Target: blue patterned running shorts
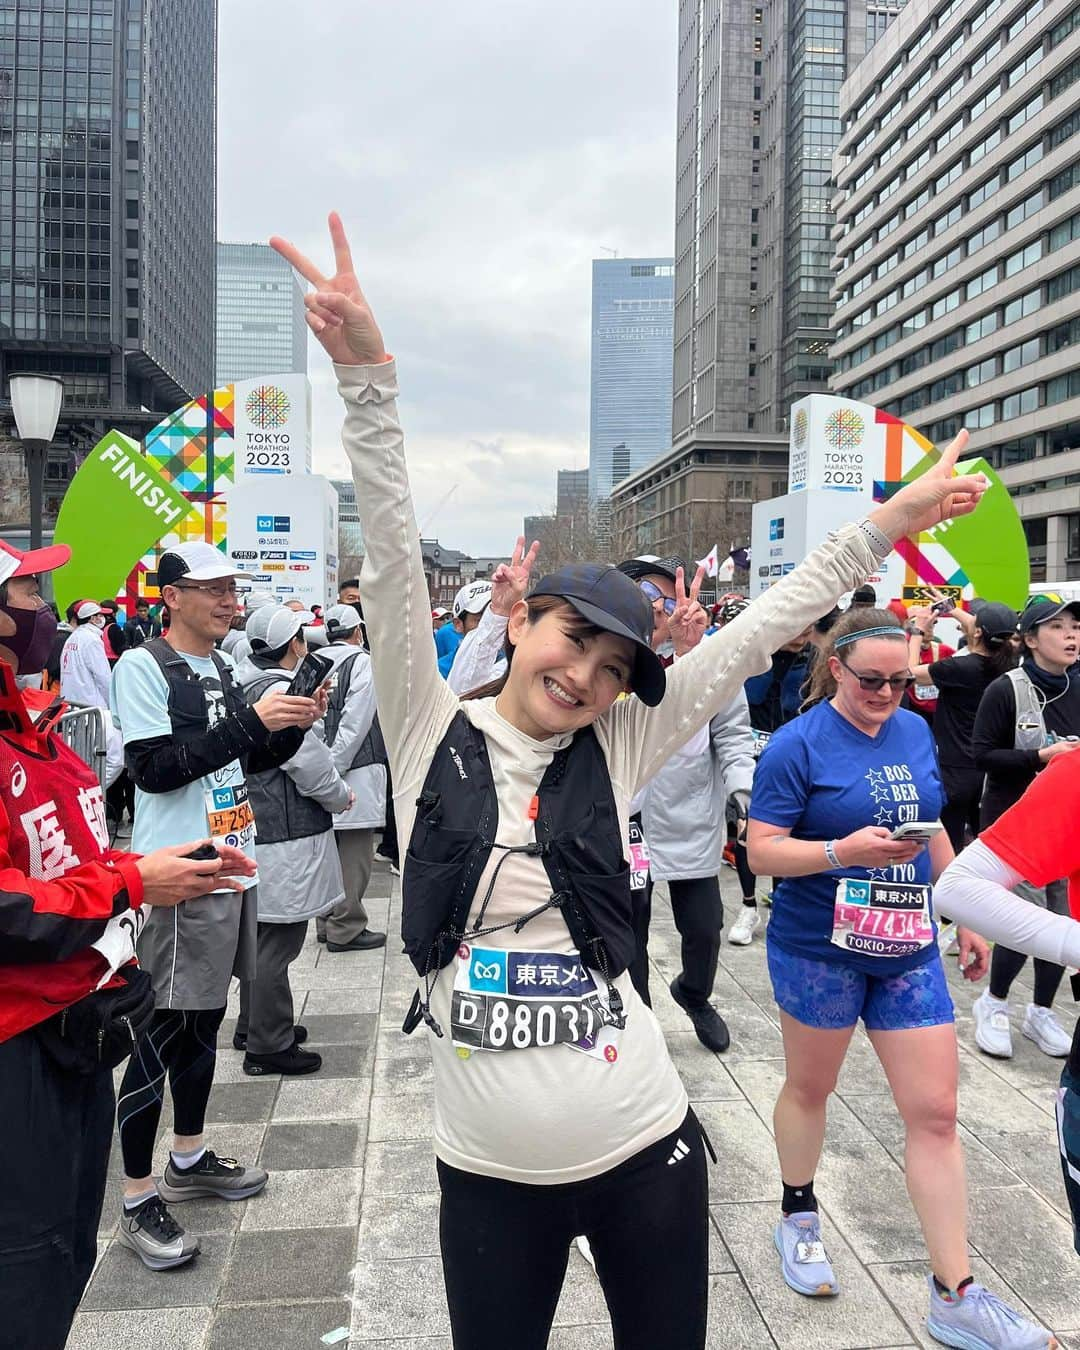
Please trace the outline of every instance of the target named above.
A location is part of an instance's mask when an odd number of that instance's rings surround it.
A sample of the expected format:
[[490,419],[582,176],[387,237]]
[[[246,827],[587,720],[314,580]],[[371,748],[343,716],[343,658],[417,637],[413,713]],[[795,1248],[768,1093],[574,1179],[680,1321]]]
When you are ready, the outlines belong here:
[[861,1016],[868,1030],[897,1030],[953,1023],[954,1009],[939,955],[905,973],[878,977],[845,965],[789,954],[770,941],[767,945],[768,968],[776,1001],[782,1010],[804,1025],[825,1029],[839,1029],[853,1026]]

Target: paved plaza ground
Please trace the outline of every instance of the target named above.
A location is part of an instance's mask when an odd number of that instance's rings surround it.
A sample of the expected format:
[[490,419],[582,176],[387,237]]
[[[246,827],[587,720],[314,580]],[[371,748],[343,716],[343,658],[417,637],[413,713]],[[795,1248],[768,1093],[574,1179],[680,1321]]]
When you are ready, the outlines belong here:
[[[101,1232],[101,1257],[69,1341],[70,1350],[235,1350],[318,1350],[326,1333],[348,1327],[350,1350],[450,1350],[438,1254],[436,1177],[430,1141],[431,1072],[423,1028],[408,1039],[399,1032],[415,983],[399,947],[399,896],[381,864],[370,888],[372,921],[393,934],[385,952],[330,955],[314,942],[314,929],[292,972],[297,1008],[325,1062],[319,1075],[291,1080],[246,1078],[231,1043],[235,1004],[230,1007],[209,1118],[208,1143],[220,1153],[264,1164],[272,1174],[265,1193],[245,1203],[192,1202],[176,1207],[177,1217],[201,1240],[202,1252],[190,1266],[154,1274],[114,1239],[120,1192],[119,1153],[115,1149]],[[830,1348],[934,1346],[925,1329],[924,1249],[902,1180],[902,1128],[870,1045],[858,1032],[831,1108],[826,1153],[818,1177],[826,1241],[844,1291],[836,1300],[805,1300],[782,1285],[771,1237],[781,1187],[771,1136],[771,1110],[782,1076],[781,1043],[761,943],[723,950],[715,1000],[732,1028],[732,1050],[718,1058],[701,1047],[666,991],[678,964],[678,944],[662,888],[655,903],[651,954],[655,1008],[696,1110],[715,1143],[720,1164],[710,1169],[712,1227],[710,1350],[732,1347]],[[970,1174],[973,1274],[1056,1330],[1066,1350],[1080,1350],[1080,1266],[1066,1218],[1054,1128],[1053,1091],[1059,1068],[1018,1035],[1012,1062],[990,1061],[972,1048],[969,989],[954,978],[961,1044],[960,1115]],[[612,1345],[602,1295],[591,1269],[574,1249],[550,1350],[601,1350]],[[733,899],[732,873],[724,871],[725,895]],[[163,1134],[156,1169],[167,1156]]]

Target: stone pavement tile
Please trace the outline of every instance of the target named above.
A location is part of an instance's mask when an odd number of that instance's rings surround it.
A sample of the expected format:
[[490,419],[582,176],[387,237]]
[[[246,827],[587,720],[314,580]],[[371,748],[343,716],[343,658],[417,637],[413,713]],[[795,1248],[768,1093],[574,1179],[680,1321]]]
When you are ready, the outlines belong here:
[[[785,1077],[785,1062],[781,1059],[736,1061],[731,1064],[729,1070],[734,1080],[771,1132],[773,1109]],[[826,1148],[843,1140],[869,1140],[872,1133],[849,1104],[834,1094],[828,1105],[827,1117]],[[865,1098],[854,1098],[853,1102],[887,1100],[891,1105],[891,1099]]]
[[433,1094],[434,1076],[430,1057],[392,1056],[375,1060],[372,1084],[373,1095],[378,1096],[388,1096],[421,1094],[429,1097]]
[[306,1023],[309,1017],[330,1016],[378,1015],[380,1005],[380,989],[376,987],[361,989],[313,989],[306,992],[297,991],[295,995],[296,1013],[298,1019]]
[[664,1035],[668,1050],[690,1097],[696,1100],[738,1100],[742,1095],[725,1066],[726,1056],[722,1058],[706,1049],[693,1032],[669,1032]]
[[[710,1275],[706,1350],[765,1350],[776,1343],[739,1274]],[[800,1347],[811,1343],[799,1342]]]
[[1078,1295],[1078,1263],[1074,1252],[1071,1225],[1030,1189],[973,1192],[969,1202],[971,1240],[977,1250],[1044,1323],[1052,1327],[1075,1325],[1080,1299]]
[[781,1193],[780,1177],[772,1136],[746,1101],[694,1101],[694,1110],[711,1140],[720,1164],[709,1166],[710,1203],[768,1200],[775,1201]]
[[430,1051],[427,1038],[432,1034],[422,1026],[408,1036],[401,1031],[401,1023],[391,1020],[383,1019],[380,1023],[376,1044],[376,1059],[398,1059],[403,1057],[430,1059]]
[[609,1323],[578,1326],[554,1327],[548,1343],[548,1350],[612,1350],[612,1335]]
[[313,971],[305,974],[303,978],[307,988],[353,988],[381,987],[385,957],[383,950],[352,952],[330,952],[327,946],[320,946],[317,964]]
[[369,1139],[373,1141],[412,1139],[429,1139],[432,1133],[432,1108],[429,1095],[407,1094],[399,1096],[372,1096],[370,1104],[369,1128]]
[[723,1274],[735,1272],[737,1268],[733,1257],[721,1235],[718,1215],[719,1211],[714,1208],[710,1213],[708,1270],[710,1274]]
[[206,1118],[209,1123],[231,1122],[248,1123],[265,1122],[270,1115],[278,1091],[279,1079],[273,1078],[265,1081],[246,1079],[241,1083],[224,1083],[216,1084],[210,1095]]
[[376,1196],[365,1192],[361,1209],[358,1239],[358,1250],[366,1260],[383,1261],[420,1257],[439,1256],[438,1212],[440,1195],[436,1192]]
[[839,1298],[809,1299],[788,1288],[783,1280],[772,1234],[779,1214],[775,1202],[714,1206],[713,1213],[757,1308],[779,1346],[811,1350],[845,1350],[849,1347],[891,1347],[909,1339],[904,1327],[826,1215],[823,1221],[823,1238],[844,1292]]
[[1057,1334],[1060,1350],[1080,1350],[1080,1329],[1059,1332]]
[[[1061,1158],[1054,1123],[1049,1121],[1042,1133],[1035,1135],[999,1134],[989,1138],[984,1151],[994,1159],[1000,1172],[1013,1176],[1012,1185],[1027,1184],[1060,1213],[1067,1217],[1069,1213],[1061,1172]],[[973,1173],[971,1180],[972,1186],[980,1184]]]
[[376,1341],[368,1340],[361,1341],[351,1338],[345,1345],[345,1350],[452,1350],[452,1344],[449,1337],[439,1337],[408,1338],[402,1339],[396,1338],[390,1341],[380,1339]]
[[842,1098],[857,1095],[889,1094],[889,1088],[883,1069],[861,1025],[856,1031],[849,1046],[839,1077],[837,1091]]
[[374,1013],[358,1013],[346,1011],[332,1014],[306,1014],[304,1020],[309,1032],[309,1046],[321,1048],[326,1045],[349,1044],[369,1045],[373,1043],[376,1035],[378,1019]]
[[212,1316],[211,1307],[155,1308],[151,1311],[88,1311],[85,1306],[76,1316],[65,1350],[144,1350],[148,1345],[165,1347],[169,1350],[203,1350],[206,1331]]
[[[926,1325],[929,1306],[929,1295],[927,1283],[928,1268],[925,1261],[872,1265],[868,1267],[869,1274],[896,1309],[908,1328],[916,1344],[929,1350],[938,1350],[940,1343],[929,1332]],[[975,1280],[983,1284],[1026,1316],[1037,1318],[993,1268],[980,1258],[976,1257],[971,1260],[971,1273]]]
[[925,1259],[925,1249],[919,1225],[906,1191],[902,1170],[881,1144],[871,1138],[861,1142],[843,1141],[823,1152],[815,1184],[816,1194],[832,1220],[862,1261],[886,1262]]
[[319,1347],[322,1335],[344,1325],[349,1326],[350,1306],[346,1299],[333,1301],[220,1307],[216,1310],[210,1332],[205,1344],[205,1350],[249,1350],[254,1345],[260,1350],[294,1350],[298,1347]]
[[241,1224],[242,1232],[276,1229],[343,1227],[356,1224],[363,1176],[360,1169],[323,1169],[287,1170],[275,1173],[262,1193],[248,1202]]
[[394,1196],[436,1190],[438,1185],[434,1151],[430,1140],[417,1141],[371,1141],[366,1148],[364,1184],[364,1204],[370,1197],[383,1195]]
[[1038,1134],[1047,1128],[1047,1117],[1052,1114],[1052,1098],[1046,1107],[1038,1106],[1023,1093],[1006,1082],[994,1068],[994,1062],[985,1057],[961,1053],[960,1059],[958,1119],[977,1137],[992,1143],[992,1136],[999,1134]]
[[364,1080],[354,1079],[321,1078],[316,1074],[282,1081],[272,1116],[272,1122],[360,1119],[367,1116],[371,1085]]
[[135,1252],[117,1242],[112,1243],[89,1285],[82,1304],[84,1310],[184,1307],[212,1307],[217,1300],[232,1237],[221,1234],[200,1236],[200,1253],[185,1265],[166,1271],[153,1271],[145,1266]]
[[366,1121],[330,1121],[315,1123],[272,1123],[267,1127],[259,1157],[259,1164],[271,1172],[296,1169],[335,1168],[353,1168],[363,1162],[363,1146],[366,1135]]
[[[1014,1141],[1021,1146],[1026,1144],[1027,1136],[995,1135],[993,1150],[976,1138],[961,1124],[958,1131],[965,1157],[969,1188],[1021,1186],[1021,1178],[1003,1160],[1002,1150],[997,1146],[1003,1141]],[[903,1166],[905,1135],[904,1125],[891,1096],[854,1096],[847,1105],[867,1127],[875,1138],[882,1143],[898,1165]]]
[[266,1303],[279,1300],[332,1300],[349,1297],[350,1274],[355,1252],[355,1227],[342,1228],[313,1228],[239,1233],[234,1241],[232,1256],[220,1295],[220,1303]]
[[368,1079],[374,1062],[374,1044],[369,1042],[361,1044],[341,1044],[313,1045],[322,1058],[322,1065],[315,1075],[324,1080],[339,1078],[355,1079],[359,1078]]
[[393,1262],[379,1262],[362,1259],[356,1264],[353,1297],[352,1336],[348,1345],[369,1341],[391,1350],[410,1345],[409,1337],[415,1337],[417,1346],[427,1346],[427,1339],[450,1335],[440,1257],[433,1256]]
[[574,1244],[570,1250],[565,1279],[554,1319],[554,1326],[584,1325],[609,1322],[607,1308],[599,1282],[593,1269]]

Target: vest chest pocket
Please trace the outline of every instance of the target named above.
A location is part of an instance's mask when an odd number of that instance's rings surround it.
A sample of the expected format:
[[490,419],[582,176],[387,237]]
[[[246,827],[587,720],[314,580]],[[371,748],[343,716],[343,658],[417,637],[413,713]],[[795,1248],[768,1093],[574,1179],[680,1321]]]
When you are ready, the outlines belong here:
[[[424,973],[432,939],[443,929],[453,910],[477,837],[475,832],[418,826],[406,852],[402,873],[402,936],[405,949],[418,972]],[[440,968],[451,959],[455,947],[445,942],[436,965]]]

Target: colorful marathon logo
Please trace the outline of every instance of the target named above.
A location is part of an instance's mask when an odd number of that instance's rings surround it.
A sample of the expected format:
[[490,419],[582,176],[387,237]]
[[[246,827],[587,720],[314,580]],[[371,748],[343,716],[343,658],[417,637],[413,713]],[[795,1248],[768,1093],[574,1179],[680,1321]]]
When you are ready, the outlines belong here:
[[245,412],[248,419],[254,426],[262,430],[267,430],[280,427],[286,424],[290,415],[291,403],[287,393],[276,385],[261,385],[251,391],[245,401]]

